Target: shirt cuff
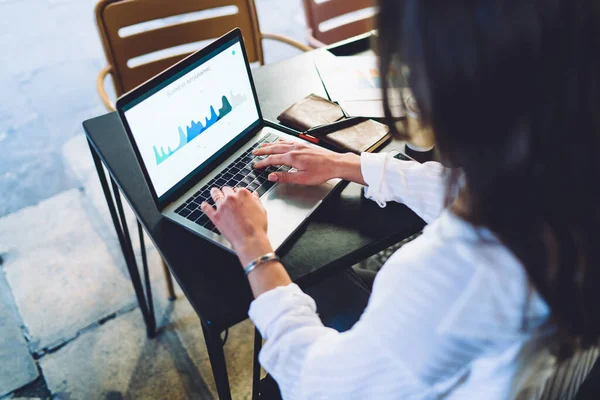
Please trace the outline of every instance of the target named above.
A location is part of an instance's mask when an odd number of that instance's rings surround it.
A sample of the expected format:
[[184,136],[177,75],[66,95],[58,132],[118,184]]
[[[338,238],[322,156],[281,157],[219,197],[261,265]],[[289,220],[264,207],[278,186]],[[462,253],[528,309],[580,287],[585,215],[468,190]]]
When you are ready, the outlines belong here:
[[250,318],[261,333],[264,339],[268,339],[267,330],[268,326],[282,315],[292,310],[299,309],[305,309],[306,312],[316,314],[316,304],[312,298],[306,294],[295,284],[292,283],[286,286],[280,286],[262,294],[252,302],[248,313]]
[[361,171],[364,179],[367,185],[365,189],[365,197],[375,201],[381,208],[385,207],[386,203],[383,192],[383,185],[386,161],[387,159],[388,153],[361,153]]

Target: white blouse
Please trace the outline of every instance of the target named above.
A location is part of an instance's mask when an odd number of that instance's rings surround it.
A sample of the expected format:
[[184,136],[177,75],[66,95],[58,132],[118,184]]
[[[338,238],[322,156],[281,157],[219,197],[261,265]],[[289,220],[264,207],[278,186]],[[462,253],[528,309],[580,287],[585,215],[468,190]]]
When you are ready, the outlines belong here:
[[530,293],[527,276],[520,262],[488,230],[475,228],[449,211],[443,209],[445,194],[444,168],[439,164],[396,160],[388,154],[362,154],[361,159],[362,172],[368,186],[364,194],[384,208],[387,201],[403,202],[429,224],[419,238],[404,246],[392,256],[377,275],[368,306],[352,329],[343,333],[324,327],[318,316],[314,301],[294,284],[276,288],[259,296],[251,305],[249,315],[267,341],[260,354],[260,363],[278,382],[284,399],[497,399],[514,398],[528,383],[526,369],[539,352],[534,350],[541,340],[549,316],[549,308],[536,292]]

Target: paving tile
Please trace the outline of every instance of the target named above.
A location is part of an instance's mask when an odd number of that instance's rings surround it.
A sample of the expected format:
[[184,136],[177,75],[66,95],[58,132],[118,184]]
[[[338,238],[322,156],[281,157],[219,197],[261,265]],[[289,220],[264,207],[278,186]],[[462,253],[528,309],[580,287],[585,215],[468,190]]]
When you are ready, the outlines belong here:
[[6,75],[0,75],[0,87],[2,87],[2,91],[0,91],[0,134],[4,134],[0,138],[0,146],[4,146],[4,139],[9,131],[16,132],[18,131],[29,122],[40,118],[39,114],[33,109],[29,100],[19,86],[19,81],[15,77]]
[[55,353],[47,355],[40,360],[41,367],[51,392],[56,399],[155,398],[183,399],[187,398],[210,399],[210,393],[199,372],[179,342],[176,334],[171,331],[153,340],[146,339],[142,318],[138,313],[130,312],[106,323],[93,331],[84,334],[75,341],[65,346]]
[[85,326],[132,303],[133,295],[128,276],[121,260],[112,258],[109,250],[94,229],[85,211],[85,196],[77,190],[71,190],[60,194],[33,207],[26,208],[0,219],[0,252],[5,256],[4,269],[18,308],[32,339],[31,348],[38,350],[72,335]]
[[10,399],[13,400],[40,400],[42,399],[30,397],[14,397]]
[[[159,314],[159,322],[164,328],[161,334],[154,339],[147,339],[141,316],[134,312],[124,314],[81,336],[57,351],[41,358],[40,364],[50,391],[56,399],[95,399],[118,398],[153,399],[158,398],[181,399],[209,399],[216,398],[212,374],[199,323],[194,311],[186,300],[180,297],[177,301],[169,303]],[[248,357],[252,357],[252,336],[248,335],[252,327],[246,322],[235,327],[225,348],[230,369],[233,399],[250,399],[251,364],[245,364]]]
[[[229,336],[224,349],[230,385],[234,399],[251,399],[252,371],[254,328],[251,321],[247,320],[229,329]],[[216,399],[216,388],[210,365],[203,335],[197,315],[192,310],[183,317],[176,316],[167,327],[168,330],[173,329],[177,334],[191,359],[202,361],[201,367],[202,375]]]
[[[69,172],[78,182],[78,187],[82,188],[87,200],[84,204],[90,222],[98,235],[106,245],[113,258],[119,260],[123,258],[110,214],[90,152],[88,144],[84,134],[79,134],[66,142],[62,147],[63,163]],[[141,250],[137,232],[137,220],[126,200],[122,197],[124,211],[132,240],[133,248],[141,268]],[[155,251],[151,241],[147,235],[144,235],[146,247],[148,253]],[[158,258],[156,266],[160,276],[161,264]],[[108,178],[108,172],[104,172]]]
[[[113,259],[122,261],[123,257],[106,202],[90,153],[85,135],[81,134],[72,138],[64,144],[62,151],[64,163],[66,167],[78,181],[79,186],[84,190],[86,200],[84,204],[87,215],[95,231],[105,244]],[[149,238],[145,233],[144,237],[154,296],[162,301],[167,297],[166,285],[160,256]],[[137,232],[136,217],[126,201],[123,197],[123,205],[132,240],[133,247],[140,270],[141,268],[141,249]],[[182,294],[175,282],[176,293]],[[162,303],[157,301],[156,307],[160,307]]]
[[17,389],[31,382],[37,378],[39,374],[36,366],[23,335],[21,328],[22,323],[19,318],[18,313],[14,304],[10,288],[6,282],[3,271],[0,268],[0,333],[0,361],[0,397]]
[[0,200],[0,217],[43,200],[63,191],[75,187],[75,183],[66,173],[57,151],[68,138],[82,132],[81,121],[104,112],[95,90],[95,78],[102,65],[103,54],[93,18],[94,0],[85,0],[68,3],[44,0],[21,0],[0,2],[0,47],[7,56],[0,65],[0,128],[0,192],[9,194]]
[[76,187],[77,183],[64,167],[61,155],[54,151],[39,154],[35,157],[8,157],[11,161],[10,165],[5,166],[4,162],[0,162],[0,191],[2,195],[0,199],[0,218],[28,206],[34,205],[60,192]]
[[[180,288],[176,285],[177,300],[173,302],[167,300],[166,295],[160,295],[164,292],[164,276],[153,276],[153,287],[158,288],[158,294],[154,297],[156,310],[157,324],[162,335],[168,335],[170,331],[176,333],[179,342],[189,358],[193,361],[214,397],[218,398],[209,358],[199,318],[194,310],[183,294]],[[233,399],[251,399],[253,354],[254,326],[249,319],[230,328],[224,351]],[[152,253],[150,264],[155,266],[159,259],[157,253]]]
[[32,111],[29,115],[23,115],[21,120],[17,122],[9,119],[2,120],[2,111],[0,108],[0,131],[2,135],[0,141],[2,156],[0,160],[0,171],[4,172],[24,161],[33,159],[41,155],[55,152],[60,148],[47,132],[49,130],[38,113]]
[[[252,398],[253,356],[254,332],[254,326],[249,319],[229,329],[229,337],[224,349],[229,377],[232,388],[233,398],[250,400]],[[264,370],[262,375],[264,378]]]
[[61,148],[56,144],[57,140],[48,134],[48,129],[41,116],[32,106],[15,81],[2,77],[0,81],[0,87],[8,89],[0,92],[0,151],[2,155],[0,159],[0,192],[4,194],[0,200],[0,217],[27,206],[33,205],[53,195],[76,186],[76,181],[67,173],[58,152]]
[[[111,217],[109,211],[91,155],[87,140],[84,134],[79,134],[68,140],[62,147],[62,152],[63,162],[65,166],[78,182],[79,187],[83,189],[88,200],[87,209],[88,214],[96,227],[97,231],[104,240],[115,241],[118,245]],[[123,201],[124,209],[126,213],[128,225],[130,230],[136,227],[136,219],[127,202],[124,198]],[[108,180],[109,174],[105,171]]]
[[18,75],[20,91],[29,99],[32,108],[41,115],[46,127],[44,134],[54,139],[60,145],[69,138],[84,131],[81,124],[85,120],[106,112],[100,101],[96,88],[95,80],[99,70],[92,60],[69,60],[61,63],[41,68],[26,74]]
[[27,71],[32,71],[49,66],[58,64],[70,60],[99,58],[103,55],[95,24],[93,11],[96,0],[84,0],[68,2],[59,2],[44,0],[22,0],[0,3],[0,14],[9,17],[0,19],[0,47],[9,57],[3,58],[3,62],[0,66],[0,76],[12,75]]
[[11,400],[41,400],[40,398],[26,397],[15,397],[11,398]]

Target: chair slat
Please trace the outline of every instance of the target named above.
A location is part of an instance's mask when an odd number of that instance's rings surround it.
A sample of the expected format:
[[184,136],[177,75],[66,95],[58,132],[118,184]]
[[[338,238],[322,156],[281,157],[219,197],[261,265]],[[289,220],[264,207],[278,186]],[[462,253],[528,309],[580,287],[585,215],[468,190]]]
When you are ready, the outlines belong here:
[[[123,93],[128,91],[163,71],[193,53],[189,52],[184,54],[176,55],[164,58],[150,62],[131,68],[125,65],[120,72],[120,77],[122,84],[122,89]],[[253,50],[252,54],[247,48],[249,62],[254,62],[258,61],[258,58]]]
[[577,365],[576,361],[580,358],[579,354],[571,358],[560,366],[558,377],[560,378],[555,382],[555,388],[556,398],[558,399],[563,396],[567,387],[569,383],[573,378],[572,370],[574,365]]
[[238,15],[228,15],[187,22],[146,31],[141,33],[122,38],[118,46],[114,46],[115,56],[122,60],[128,60],[135,57],[181,45],[205,40],[216,39],[228,31],[227,27],[246,25],[239,27],[245,30],[249,29],[249,24],[244,22]]
[[179,55],[169,57],[145,64],[133,68],[125,67],[121,72],[121,76],[123,84],[123,88],[124,92],[131,90],[152,77],[163,71],[184,58],[190,55],[191,53]]
[[598,357],[599,350],[596,346],[586,351],[585,355],[579,364],[577,380],[572,387],[569,399],[576,399],[580,388],[591,371]]
[[558,399],[558,394],[559,392],[557,388],[559,383],[562,379],[562,375],[564,372],[563,364],[559,364],[556,369],[553,373],[545,383],[544,389],[540,400],[554,400]]
[[563,396],[565,400],[569,400],[574,399],[581,384],[585,378],[587,374],[584,359],[586,359],[589,357],[590,353],[586,353],[583,359],[578,362],[574,369],[573,374],[573,379],[569,387],[567,392]]
[[590,349],[576,353],[570,358],[561,362],[551,377],[545,382],[541,396],[538,398],[541,400],[570,400],[575,399],[581,385],[589,373],[595,362],[598,357],[599,349],[594,347]]
[[163,0],[126,0],[112,3],[108,5],[104,8],[103,15],[104,19],[121,28],[145,22],[198,11],[202,11],[230,5],[236,5],[245,9],[245,1],[235,0],[179,0],[166,2]]
[[358,34],[367,32],[373,29],[373,18],[365,18],[360,20],[354,21],[348,24],[342,25],[332,29],[323,32],[319,31],[313,31],[313,34],[316,39],[327,44],[335,43],[343,38],[349,38]]
[[316,4],[313,0],[309,0],[313,5],[313,11],[314,19],[317,25],[323,22],[342,15],[374,6],[375,2],[372,0],[331,0]]

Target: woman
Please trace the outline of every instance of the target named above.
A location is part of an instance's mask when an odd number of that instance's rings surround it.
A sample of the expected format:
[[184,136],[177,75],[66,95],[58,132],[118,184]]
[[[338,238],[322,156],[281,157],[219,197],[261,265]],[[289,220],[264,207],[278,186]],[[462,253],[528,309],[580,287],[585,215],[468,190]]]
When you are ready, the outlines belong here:
[[[556,356],[564,357],[598,342],[600,334],[600,289],[600,256],[594,231],[600,227],[598,175],[600,163],[596,153],[600,147],[600,7],[596,0],[403,0],[380,0],[379,26],[381,66],[384,77],[392,66],[408,71],[410,84],[425,122],[433,128],[443,164],[454,168],[446,171],[440,164],[397,161],[384,154],[340,155],[294,143],[275,143],[259,149],[256,154],[270,156],[256,165],[257,169],[280,163],[295,167],[299,172],[271,175],[272,181],[317,184],[337,176],[366,186],[365,195],[384,206],[387,201],[404,202],[429,223],[422,236],[394,254],[378,274],[367,310],[351,330],[341,334],[321,325],[313,300],[292,283],[280,262],[271,260],[256,266],[247,276],[256,298],[248,313],[267,341],[259,360],[277,381],[285,398],[372,399],[404,398],[495,399],[513,398],[533,393],[551,371]],[[261,203],[245,189],[222,188],[211,191],[217,208],[204,204],[203,209],[236,249],[243,267],[272,250],[266,235],[267,221]]]

